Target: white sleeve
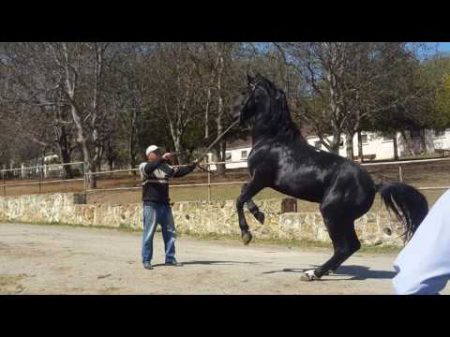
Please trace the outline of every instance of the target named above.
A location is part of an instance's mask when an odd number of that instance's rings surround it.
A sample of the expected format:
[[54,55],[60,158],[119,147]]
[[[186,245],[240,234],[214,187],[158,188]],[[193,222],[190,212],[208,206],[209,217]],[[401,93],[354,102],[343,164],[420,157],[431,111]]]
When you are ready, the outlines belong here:
[[144,170],[147,163],[145,162],[144,162],[139,165],[139,171],[142,182],[143,181],[147,179],[145,172],[145,170]]
[[445,287],[450,275],[450,189],[436,202],[417,230],[413,237],[401,252],[394,263],[394,268],[398,273],[393,280],[394,289],[396,294],[437,294]]

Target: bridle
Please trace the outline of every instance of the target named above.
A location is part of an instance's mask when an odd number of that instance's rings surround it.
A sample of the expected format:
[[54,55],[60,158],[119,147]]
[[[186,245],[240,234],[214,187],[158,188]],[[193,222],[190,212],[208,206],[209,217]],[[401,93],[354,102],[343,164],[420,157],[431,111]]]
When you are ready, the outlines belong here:
[[254,94],[259,83],[260,82],[255,82],[257,83],[250,83],[251,90],[250,93],[246,99],[244,104],[243,105],[241,109],[240,118],[239,116],[239,121],[242,125],[243,121],[243,117],[242,112],[247,106],[251,99],[253,99]]

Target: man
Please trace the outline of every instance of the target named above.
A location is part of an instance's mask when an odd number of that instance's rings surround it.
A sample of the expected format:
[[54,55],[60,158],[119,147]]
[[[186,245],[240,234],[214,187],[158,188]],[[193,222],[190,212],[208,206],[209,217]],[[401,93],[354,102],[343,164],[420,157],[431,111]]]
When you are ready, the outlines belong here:
[[175,239],[176,235],[174,222],[171,208],[169,202],[169,192],[168,179],[174,177],[181,177],[193,171],[196,166],[196,162],[186,166],[174,168],[166,163],[172,159],[172,153],[161,154],[159,147],[155,145],[151,145],[146,150],[146,154],[148,161],[140,164],[139,168],[143,184],[143,216],[144,226],[142,250],[142,260],[145,268],[150,270],[153,269],[151,262],[153,254],[153,239],[157,224],[161,224],[163,237],[165,248],[165,264],[171,266],[183,266],[175,259]]
[[410,241],[401,252],[394,263],[394,268],[398,273],[393,280],[393,284],[396,294],[404,295],[408,294],[413,295],[437,295],[446,285],[450,277],[450,189],[438,199],[415,233]]

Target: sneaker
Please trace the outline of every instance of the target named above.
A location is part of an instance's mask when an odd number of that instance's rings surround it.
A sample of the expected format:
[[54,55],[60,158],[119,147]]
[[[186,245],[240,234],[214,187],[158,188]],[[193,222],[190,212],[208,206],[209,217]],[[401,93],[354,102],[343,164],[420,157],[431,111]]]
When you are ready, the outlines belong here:
[[165,265],[168,266],[174,266],[179,267],[183,266],[183,264],[178,262],[175,259],[174,261],[166,262]]
[[154,269],[153,268],[152,264],[150,263],[152,262],[144,262],[144,268],[150,270]]

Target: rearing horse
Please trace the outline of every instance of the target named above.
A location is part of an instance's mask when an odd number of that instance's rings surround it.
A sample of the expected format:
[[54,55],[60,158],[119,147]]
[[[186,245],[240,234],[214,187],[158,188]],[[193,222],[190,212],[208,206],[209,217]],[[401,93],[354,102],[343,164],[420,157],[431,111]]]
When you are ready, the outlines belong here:
[[270,81],[258,74],[254,77],[248,76],[248,83],[232,112],[234,117],[240,119],[241,125],[247,123],[252,126],[252,149],[248,158],[248,164],[251,180],[243,185],[241,193],[236,202],[239,224],[245,245],[253,239],[244,215],[243,207],[246,203],[249,210],[259,222],[264,223],[264,215],[251,199],[264,188],[269,187],[286,195],[320,204],[320,211],[332,242],[334,250],[333,256],[322,265],[315,269],[306,271],[302,279],[307,280],[319,279],[331,271],[335,271],[340,265],[361,247],[355,231],[354,222],[371,208],[376,193],[379,192],[386,206],[393,211],[406,227],[406,239],[411,237],[428,212],[428,205],[424,196],[411,186],[401,183],[375,184],[365,169],[356,163],[332,153],[322,151],[308,144],[292,120],[284,92],[276,87]]

